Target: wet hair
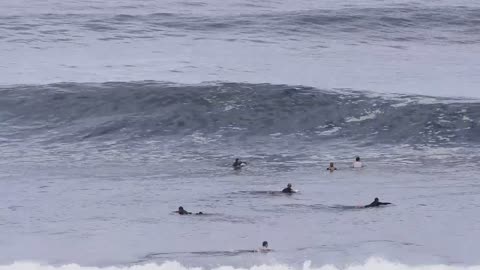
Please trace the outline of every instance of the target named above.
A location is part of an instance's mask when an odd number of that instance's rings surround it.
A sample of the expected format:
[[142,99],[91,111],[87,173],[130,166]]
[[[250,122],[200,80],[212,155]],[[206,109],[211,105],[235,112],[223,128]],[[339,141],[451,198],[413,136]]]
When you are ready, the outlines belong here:
[[356,161],[360,161],[360,157],[358,155],[356,158]]
[[334,162],[330,162],[330,166],[333,167],[334,166]]
[[179,212],[181,210],[184,210],[182,206],[180,206],[179,208]]
[[263,247],[267,248],[268,246],[268,242],[267,241],[263,241],[262,246]]
[[377,197],[373,200],[378,201],[379,201],[378,197]]
[[292,185],[293,184],[289,183],[288,182],[287,187],[291,187]]

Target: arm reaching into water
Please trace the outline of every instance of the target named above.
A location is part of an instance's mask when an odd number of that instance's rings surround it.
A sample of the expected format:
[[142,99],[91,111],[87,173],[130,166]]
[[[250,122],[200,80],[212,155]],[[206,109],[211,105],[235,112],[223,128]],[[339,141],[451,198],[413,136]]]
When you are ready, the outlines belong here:
[[382,205],[388,205],[392,203],[386,202],[380,202],[378,198],[375,198],[373,202],[371,204],[363,206],[366,208],[374,207],[378,207]]

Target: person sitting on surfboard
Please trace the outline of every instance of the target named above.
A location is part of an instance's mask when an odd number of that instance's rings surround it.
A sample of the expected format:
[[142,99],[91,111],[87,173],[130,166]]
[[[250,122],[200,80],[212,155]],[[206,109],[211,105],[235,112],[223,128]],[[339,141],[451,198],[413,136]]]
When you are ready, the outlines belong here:
[[362,162],[360,161],[360,157],[357,156],[354,163],[353,164],[353,168],[362,168],[363,166]]
[[232,166],[235,168],[233,169],[239,169],[247,164],[246,162],[238,160],[240,159],[238,158],[236,158],[235,161]]
[[380,202],[378,198],[375,198],[373,202],[370,204],[363,207],[367,208],[374,207],[378,207],[382,205],[388,205],[392,203],[386,202]]
[[289,183],[286,188],[285,187],[282,191],[282,193],[295,193],[295,190],[292,189],[292,184]]
[[329,170],[331,171],[329,172],[333,172],[338,169],[335,167],[333,162],[330,162],[330,166],[326,169]]

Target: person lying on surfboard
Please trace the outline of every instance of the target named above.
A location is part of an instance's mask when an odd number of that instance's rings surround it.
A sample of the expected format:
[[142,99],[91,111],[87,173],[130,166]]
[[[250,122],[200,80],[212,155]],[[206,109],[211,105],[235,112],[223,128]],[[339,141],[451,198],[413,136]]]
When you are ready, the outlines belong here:
[[271,252],[273,250],[268,248],[268,243],[267,241],[263,241],[262,246],[262,247],[258,249],[258,252],[267,253],[267,252]]
[[292,184],[289,183],[286,188],[285,187],[282,191],[282,193],[286,193],[290,194],[292,193],[296,193],[296,191],[292,189]]
[[[187,211],[181,206],[177,209],[179,210],[174,212],[177,213],[180,215],[191,215],[192,213]],[[194,215],[203,215],[203,212],[199,212]]]
[[373,202],[371,204],[363,206],[366,208],[374,207],[378,207],[384,205],[388,205],[392,203],[386,202],[380,202],[378,198],[375,198]]

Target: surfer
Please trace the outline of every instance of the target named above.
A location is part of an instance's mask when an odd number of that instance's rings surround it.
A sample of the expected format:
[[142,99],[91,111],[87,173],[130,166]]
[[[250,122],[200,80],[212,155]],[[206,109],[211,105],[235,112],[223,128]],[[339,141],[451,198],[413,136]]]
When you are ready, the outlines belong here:
[[285,187],[282,191],[282,193],[290,193],[288,194],[292,193],[296,193],[295,192],[292,188],[292,184],[289,183],[286,188]]
[[360,157],[357,156],[353,164],[353,168],[362,168],[363,166],[362,162],[360,161]]
[[330,162],[330,166],[326,169],[330,171],[331,172],[333,172],[338,169],[335,167],[333,162]]
[[189,215],[193,213],[186,211],[181,205],[176,212],[177,213],[181,215]]
[[[192,213],[187,211],[181,206],[177,209],[179,210],[174,212],[177,213],[180,215],[191,215]],[[195,215],[202,215],[205,213],[201,212],[197,212],[199,213],[195,213]]]
[[265,253],[270,252],[273,250],[268,248],[268,243],[267,241],[263,241],[262,245],[263,246],[259,248],[258,251],[259,252]]
[[380,202],[378,198],[375,198],[373,202],[371,204],[363,206],[366,208],[374,207],[378,207],[384,205],[388,205],[392,203],[386,202]]
[[257,249],[245,250],[238,250],[233,252],[233,254],[251,253],[267,253],[273,251],[273,250],[268,248],[268,243],[267,241],[263,241],[261,247]]
[[232,166],[233,166],[234,169],[239,169],[246,165],[247,165],[247,163],[243,161],[240,161],[239,158],[236,158],[235,161]]

